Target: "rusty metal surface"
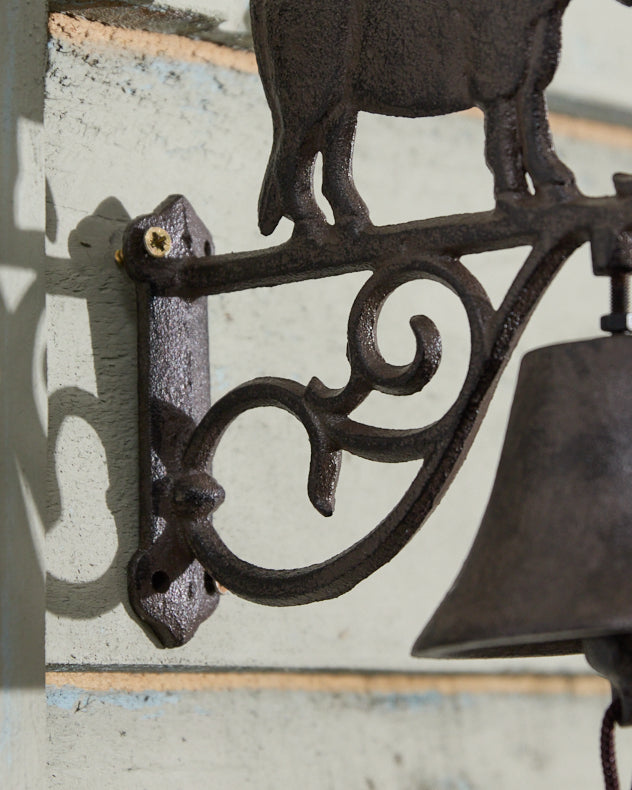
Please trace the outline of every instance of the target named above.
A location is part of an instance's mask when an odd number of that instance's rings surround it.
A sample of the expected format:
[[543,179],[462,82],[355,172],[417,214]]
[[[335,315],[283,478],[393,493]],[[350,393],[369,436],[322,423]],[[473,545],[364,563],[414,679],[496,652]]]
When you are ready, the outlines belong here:
[[[270,233],[283,215],[294,221],[294,234],[288,243],[268,250],[213,256],[200,245],[207,233],[198,227],[186,244],[182,215],[193,216],[187,203],[174,197],[154,214],[131,222],[124,241],[123,262],[139,291],[139,327],[147,342],[139,357],[148,398],[159,384],[163,356],[179,369],[185,354],[202,364],[208,342],[186,318],[202,296],[365,270],[372,273],[351,307],[348,329],[349,382],[338,391],[315,379],[306,384],[267,377],[244,383],[210,407],[201,391],[209,373],[188,371],[199,383],[194,408],[168,400],[186,415],[181,431],[163,428],[174,440],[163,468],[141,462],[144,553],[167,574],[163,560],[195,557],[212,577],[236,594],[262,604],[285,606],[332,598],[347,591],[398,553],[437,505],[467,454],[501,373],[541,295],[566,259],[585,241],[591,244],[595,274],[614,278],[612,313],[604,318],[608,331],[623,332],[632,324],[621,288],[630,270],[632,219],[632,176],[615,175],[615,196],[589,199],[578,192],[573,174],[554,153],[543,92],[555,73],[560,51],[560,23],[569,0],[426,0],[405,0],[396,18],[382,0],[345,1],[253,0],[251,7],[256,55],[274,123],[273,146],[260,197],[259,220],[263,233]],[[323,563],[293,570],[262,569],[235,556],[212,527],[211,512],[223,502],[223,491],[210,472],[213,456],[226,428],[245,411],[265,406],[285,409],[303,423],[312,452],[307,496],[324,517],[333,512],[343,450],[370,460],[393,463],[414,460],[424,462],[413,484],[391,513],[354,546]],[[485,157],[494,176],[495,210],[379,228],[371,225],[368,209],[352,183],[352,149],[358,111],[417,117],[453,112],[473,106],[482,107],[486,121]],[[417,350],[409,365],[394,366],[381,356],[375,335],[380,308],[398,286],[416,279],[431,279],[454,291],[462,302],[469,320],[471,351],[468,371],[459,396],[436,423],[400,431],[359,424],[351,414],[373,390],[402,397],[421,391],[436,372],[441,353],[441,339],[433,322],[421,314],[410,319]],[[526,245],[532,249],[497,311],[479,282],[460,260],[463,255]],[[323,191],[333,210],[335,225],[328,225],[314,198],[313,163],[319,151],[323,156]],[[142,239],[150,226],[169,229],[173,249],[160,248],[160,262]],[[157,418],[148,419],[147,406],[141,406],[141,419],[156,430],[145,446],[162,444]],[[132,575],[134,595],[150,576],[138,563]],[[161,603],[150,611],[156,629],[171,610]],[[146,594],[136,609],[144,616],[153,594]],[[164,533],[169,536],[168,550],[159,554]]]
[[[215,610],[220,597],[213,580],[195,558],[185,538],[182,520],[194,514],[201,518],[210,508],[204,495],[195,495],[197,479],[189,481],[189,494],[183,495],[175,483],[182,473],[182,455],[195,428],[210,406],[210,384],[207,299],[188,300],[157,296],[150,284],[137,284],[138,323],[140,524],[139,548],[129,566],[129,590],[131,603],[140,618],[150,626],[164,645],[171,647],[183,644],[194,634],[199,624]],[[149,255],[145,238],[149,230],[164,229],[170,237],[170,253],[177,255],[208,255],[212,250],[212,238],[186,200],[176,198],[167,201],[150,217],[136,225],[131,240]],[[162,265],[160,256],[150,256],[154,268]],[[218,503],[211,498],[212,508]]]

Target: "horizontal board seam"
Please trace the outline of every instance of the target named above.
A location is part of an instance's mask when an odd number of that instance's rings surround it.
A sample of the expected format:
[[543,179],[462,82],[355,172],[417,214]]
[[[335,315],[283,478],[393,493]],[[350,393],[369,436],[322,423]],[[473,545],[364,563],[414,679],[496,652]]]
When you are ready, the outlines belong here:
[[46,685],[53,687],[73,687],[95,692],[192,691],[269,690],[333,693],[396,693],[407,694],[437,692],[446,695],[474,693],[491,694],[558,695],[593,696],[608,693],[608,683],[600,677],[584,675],[488,675],[472,674],[446,675],[387,673],[269,672],[77,672],[53,671],[46,674]]

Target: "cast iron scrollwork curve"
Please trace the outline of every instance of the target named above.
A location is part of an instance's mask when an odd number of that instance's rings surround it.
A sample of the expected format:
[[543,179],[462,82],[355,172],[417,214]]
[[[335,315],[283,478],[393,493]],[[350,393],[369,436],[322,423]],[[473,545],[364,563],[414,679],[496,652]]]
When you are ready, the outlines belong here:
[[[342,450],[376,461],[395,462],[416,459],[425,461],[413,485],[392,512],[366,537],[331,560],[303,568],[277,571],[252,565],[234,556],[207,519],[190,520],[184,526],[195,555],[211,574],[234,593],[258,603],[273,605],[292,605],[335,597],[345,592],[390,559],[412,536],[437,502],[460,461],[484,412],[485,388],[491,389],[502,367],[492,359],[495,348],[508,329],[505,318],[494,311],[482,287],[460,261],[446,256],[427,259],[405,258],[377,271],[362,289],[353,306],[349,322],[349,359],[352,371],[348,385],[339,392],[328,390],[316,379],[307,388],[288,380],[260,379],[241,386],[214,405],[195,431],[184,458],[184,467],[201,470],[208,466],[228,424],[248,409],[270,405],[288,410],[303,423],[312,446],[308,490],[313,505],[324,515],[332,514]],[[394,395],[409,395],[421,390],[436,371],[440,356],[440,339],[436,327],[427,317],[417,316],[410,320],[418,345],[413,363],[399,367],[387,364],[376,345],[377,322],[382,304],[399,285],[417,278],[431,278],[454,290],[466,308],[471,330],[471,353],[468,373],[458,398],[441,420],[422,428],[407,430],[383,429],[354,422],[347,415],[374,389]],[[567,255],[532,255],[527,265],[547,264],[549,256],[559,265]],[[520,329],[517,323],[509,332]]]
[[[376,272],[361,290],[351,310],[348,335],[351,372],[348,385],[340,391],[329,391],[315,378],[307,388],[291,381],[275,379],[259,379],[238,387],[215,404],[194,432],[184,457],[184,468],[201,470],[207,468],[227,426],[246,410],[262,406],[275,406],[287,410],[303,423],[311,444],[311,458],[308,491],[312,504],[322,515],[332,515],[342,449],[373,460],[396,461],[427,458],[433,455],[447,423],[454,424],[454,409],[450,410],[442,421],[418,430],[385,430],[348,421],[346,415],[374,390],[396,395],[410,395],[423,389],[439,366],[441,343],[437,328],[428,317],[416,316],[410,320],[417,343],[415,358],[409,365],[392,366],[379,353],[376,338],[378,317],[384,302],[397,287],[414,279],[432,279],[442,283],[458,294],[466,308],[471,327],[472,349],[470,368],[478,369],[489,352],[488,325],[494,311],[481,285],[458,260],[444,256],[425,260],[403,258]],[[366,575],[365,564],[369,560],[372,571],[390,558],[384,542],[399,527],[399,518],[392,514],[368,537],[334,559],[320,564],[290,571],[272,571],[243,562],[231,552],[207,520],[191,520],[185,527],[195,554],[213,575],[237,594],[260,603],[289,605],[338,596]],[[381,533],[385,533],[375,548],[370,548]],[[473,381],[471,376],[466,379],[465,388]]]

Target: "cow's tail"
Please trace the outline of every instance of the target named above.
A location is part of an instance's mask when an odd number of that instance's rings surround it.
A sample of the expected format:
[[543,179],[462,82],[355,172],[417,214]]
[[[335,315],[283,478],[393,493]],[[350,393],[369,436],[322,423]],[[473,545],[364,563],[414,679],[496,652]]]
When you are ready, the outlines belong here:
[[275,229],[283,215],[283,205],[277,167],[282,119],[280,107],[274,93],[274,67],[270,55],[270,45],[267,25],[266,0],[250,0],[250,7],[252,31],[259,71],[267,100],[271,110],[273,123],[273,143],[259,199],[258,211],[259,227],[263,235],[270,235]]
[[276,146],[274,146],[267,168],[259,198],[258,213],[260,231],[264,235],[270,235],[276,228],[283,215],[282,197],[277,172],[275,150]]

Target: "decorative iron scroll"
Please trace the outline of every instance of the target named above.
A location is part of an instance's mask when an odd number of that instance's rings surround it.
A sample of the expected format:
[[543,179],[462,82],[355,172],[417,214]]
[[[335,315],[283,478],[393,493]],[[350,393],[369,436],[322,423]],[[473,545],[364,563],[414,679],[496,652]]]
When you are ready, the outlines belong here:
[[[285,379],[261,378],[241,385],[214,404],[198,422],[179,419],[171,429],[182,445],[155,479],[152,492],[142,499],[144,508],[163,516],[164,524],[146,539],[141,555],[152,554],[151,568],[139,571],[138,557],[134,562],[130,589],[136,590],[136,608],[145,614],[147,599],[154,601],[153,619],[166,611],[177,620],[177,602],[155,604],[189,564],[197,560],[210,576],[237,595],[262,604],[284,606],[338,597],[394,557],[418,530],[439,501],[463,461],[483,417],[499,377],[538,300],[564,261],[584,242],[591,242],[595,274],[626,275],[630,268],[628,231],[632,231],[632,176],[615,176],[617,196],[550,203],[535,198],[518,209],[441,218],[391,227],[368,229],[346,244],[341,230],[330,228],[327,240],[317,244],[299,235],[279,247],[257,252],[212,256],[186,253],[204,248],[202,226],[184,197],[169,198],[154,214],[134,220],[126,232],[123,254],[125,267],[138,284],[140,327],[157,320],[156,302],[173,306],[161,331],[178,335],[179,351],[171,352],[173,365],[199,341],[174,323],[173,310],[199,305],[201,296],[364,270],[373,272],[353,303],[348,324],[349,383],[334,391],[316,378],[306,385]],[[270,405],[291,412],[304,426],[312,450],[307,492],[314,507],[323,515],[331,515],[343,451],[381,462],[424,461],[415,481],[393,511],[362,540],[328,561],[291,571],[260,568],[235,557],[212,526],[211,514],[225,498],[222,488],[209,473],[211,461],[226,428],[246,410]],[[416,343],[415,357],[408,365],[392,366],[381,356],[375,331],[381,308],[396,288],[415,279],[432,279],[453,291],[463,303],[470,326],[471,351],[468,371],[458,397],[438,422],[406,430],[384,429],[358,423],[350,415],[373,390],[403,397],[422,390],[438,369],[442,343],[436,326],[424,315],[410,320]],[[497,311],[493,308],[481,284],[459,259],[464,255],[525,245],[532,249]],[[172,252],[157,260],[147,247],[147,232],[156,226],[166,232],[173,244]],[[160,354],[165,335],[150,336],[152,354]],[[180,625],[180,644],[196,629],[198,622]],[[175,582],[170,588],[185,607],[188,595]],[[142,403],[155,420],[157,406]],[[155,578],[150,594],[145,590],[148,577]],[[146,350],[139,361],[142,370],[148,363]],[[166,432],[166,417],[162,414],[159,423]]]
[[[294,605],[340,596],[396,555],[420,527],[440,499],[466,456],[504,366],[542,293],[565,260],[584,242],[591,242],[595,273],[613,277],[613,309],[602,325],[608,331],[632,330],[624,285],[631,268],[632,176],[615,175],[616,196],[593,199],[580,195],[572,172],[554,152],[544,96],[559,61],[562,16],[570,0],[450,0],[404,4],[401,16],[394,15],[382,0],[251,0],[252,29],[259,70],[273,118],[273,145],[259,201],[259,224],[264,235],[272,232],[283,215],[294,221],[294,236],[286,244],[264,251],[214,256],[210,235],[184,198],[175,196],[127,228],[123,252],[124,266],[137,284],[139,314],[141,521],[141,546],[130,567],[130,597],[136,610],[168,645],[184,643],[218,602],[214,579],[241,597],[266,605]],[[270,405],[291,412],[304,426],[312,449],[307,494],[321,515],[332,515],[343,451],[379,462],[423,461],[418,476],[392,512],[359,542],[326,562],[293,570],[266,570],[237,558],[213,529],[212,514],[225,498],[222,487],[211,475],[211,461],[226,428],[246,410]],[[264,377],[239,386],[208,409],[208,342],[204,296],[358,271],[373,272],[353,303],[348,323],[349,382],[338,391],[315,379],[306,384]],[[495,211],[375,228],[350,174],[358,111],[418,117],[449,113],[475,106],[485,112],[485,157],[494,177]],[[383,429],[358,423],[351,414],[373,390],[401,397],[421,391],[437,372],[442,343],[435,323],[421,314],[410,319],[417,350],[409,365],[392,365],[380,354],[376,325],[383,305],[397,287],[417,279],[432,279],[454,292],[465,307],[470,329],[471,350],[468,371],[459,396],[438,422],[406,430]],[[459,259],[465,255],[526,245],[532,249],[497,311],[477,279]],[[314,197],[313,166],[318,153],[323,155],[323,191],[332,208],[336,225],[328,225]]]

